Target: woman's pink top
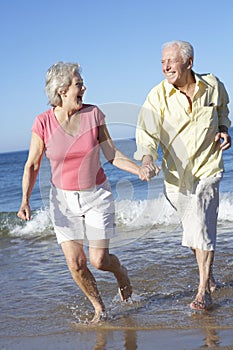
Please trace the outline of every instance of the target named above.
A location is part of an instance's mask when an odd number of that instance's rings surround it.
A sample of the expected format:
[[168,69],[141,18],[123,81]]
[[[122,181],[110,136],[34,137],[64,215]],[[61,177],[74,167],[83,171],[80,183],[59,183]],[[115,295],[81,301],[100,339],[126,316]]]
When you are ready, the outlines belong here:
[[50,161],[52,175],[51,182],[55,187],[66,190],[82,190],[92,188],[102,183],[106,180],[106,176],[100,162],[100,146],[98,138],[99,134],[99,126],[103,124],[105,116],[98,107],[91,105],[84,105],[80,111],[80,128],[77,136],[72,136],[66,132],[58,122],[55,116],[53,108],[37,116],[32,127],[32,131],[38,135],[43,141],[45,145],[45,152],[47,157]]

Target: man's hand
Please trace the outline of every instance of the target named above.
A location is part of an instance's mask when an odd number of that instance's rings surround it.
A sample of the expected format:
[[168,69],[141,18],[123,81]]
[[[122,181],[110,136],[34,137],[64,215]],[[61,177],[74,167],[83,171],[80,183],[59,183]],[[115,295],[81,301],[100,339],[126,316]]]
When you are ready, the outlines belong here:
[[145,164],[144,164],[140,167],[139,174],[139,178],[144,181],[150,181],[151,178],[158,175],[161,169],[160,167],[156,165],[152,162],[151,163]]
[[231,138],[227,131],[219,131],[215,136],[215,142],[221,141],[222,139],[222,142],[220,144],[220,148],[223,150],[225,150],[231,147]]

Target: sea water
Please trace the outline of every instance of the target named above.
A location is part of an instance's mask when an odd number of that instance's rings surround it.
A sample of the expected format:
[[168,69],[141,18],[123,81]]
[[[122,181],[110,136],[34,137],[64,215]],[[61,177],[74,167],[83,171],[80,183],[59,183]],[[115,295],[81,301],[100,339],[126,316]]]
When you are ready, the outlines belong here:
[[[111,249],[128,269],[133,287],[132,301],[121,304],[117,291],[116,281],[110,273],[97,271],[89,266],[96,278],[100,292],[107,307],[109,318],[104,327],[139,329],[164,329],[169,328],[182,329],[202,327],[205,331],[206,344],[211,338],[215,345],[221,343],[221,334],[218,330],[233,329],[233,279],[232,275],[233,217],[233,148],[224,152],[225,172],[220,188],[220,202],[218,226],[218,235],[214,271],[219,287],[213,296],[214,302],[213,309],[203,315],[193,314],[190,310],[189,305],[196,293],[198,284],[197,264],[190,250],[181,246],[181,227],[175,212],[163,196],[163,176],[162,172],[148,183],[140,181],[137,177],[116,168],[102,159],[104,169],[112,187],[116,205],[116,222],[119,236],[111,242]],[[1,225],[0,234],[1,295],[0,304],[0,338],[12,338],[22,336],[41,336],[51,334],[59,334],[74,331],[77,326],[85,326],[93,316],[92,306],[80,290],[72,280],[60,247],[57,243],[48,212],[48,198],[50,173],[48,163],[45,158],[31,197],[32,220],[25,223],[18,219],[16,215],[21,201],[21,184],[24,165],[28,151],[12,152],[0,154],[0,221]],[[135,139],[115,140],[118,148],[132,159],[135,148]]]

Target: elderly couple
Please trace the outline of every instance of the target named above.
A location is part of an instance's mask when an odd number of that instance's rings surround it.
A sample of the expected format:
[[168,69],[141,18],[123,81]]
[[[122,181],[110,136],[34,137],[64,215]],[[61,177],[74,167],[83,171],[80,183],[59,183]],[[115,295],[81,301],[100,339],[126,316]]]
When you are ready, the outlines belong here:
[[183,227],[182,245],[193,249],[199,269],[199,287],[195,298],[189,306],[196,310],[206,310],[211,306],[212,300],[211,295],[216,286],[212,270],[216,240],[217,217],[219,202],[219,184],[224,170],[222,156],[222,152],[231,146],[231,139],[228,133],[230,125],[228,105],[229,101],[224,85],[213,74],[198,74],[193,71],[194,52],[191,44],[184,41],[173,41],[164,44],[162,48],[162,69],[165,79],[151,90],[139,114],[136,134],[137,150],[134,156],[137,161],[142,161],[141,166],[129,159],[116,148],[110,136],[105,123],[105,116],[97,106],[83,103],[83,96],[86,89],[81,76],[78,64],[59,62],[48,69],[46,76],[46,91],[51,108],[37,116],[32,127],[31,143],[28,158],[25,165],[22,183],[22,203],[17,216],[24,220],[30,220],[30,196],[34,186],[44,151],[50,162],[51,170],[50,213],[57,239],[62,248],[70,271],[74,280],[93,305],[95,313],[91,322],[96,323],[106,318],[105,306],[98,290],[95,278],[87,266],[87,260],[83,246],[84,234],[89,242],[89,261],[95,268],[113,273],[117,281],[119,293],[122,301],[130,299],[132,292],[132,287],[125,267],[121,265],[117,257],[109,252],[109,239],[115,235],[114,208],[114,201],[109,183],[100,162],[100,147],[108,161],[115,166],[138,176],[142,181],[149,181],[151,177],[158,175],[160,169],[156,164],[158,146],[160,143],[163,153],[162,169],[164,176],[165,196],[178,213]]

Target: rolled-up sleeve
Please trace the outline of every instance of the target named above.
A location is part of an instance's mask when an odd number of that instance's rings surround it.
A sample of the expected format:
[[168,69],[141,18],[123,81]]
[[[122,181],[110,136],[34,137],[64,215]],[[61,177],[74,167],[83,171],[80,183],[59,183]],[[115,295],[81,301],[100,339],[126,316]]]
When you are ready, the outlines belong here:
[[228,116],[229,114],[229,110],[228,106],[229,102],[229,97],[227,92],[223,83],[219,81],[219,97],[220,99],[219,104],[217,108],[218,112],[219,124],[219,126],[226,126],[228,129],[231,125],[231,122]]

